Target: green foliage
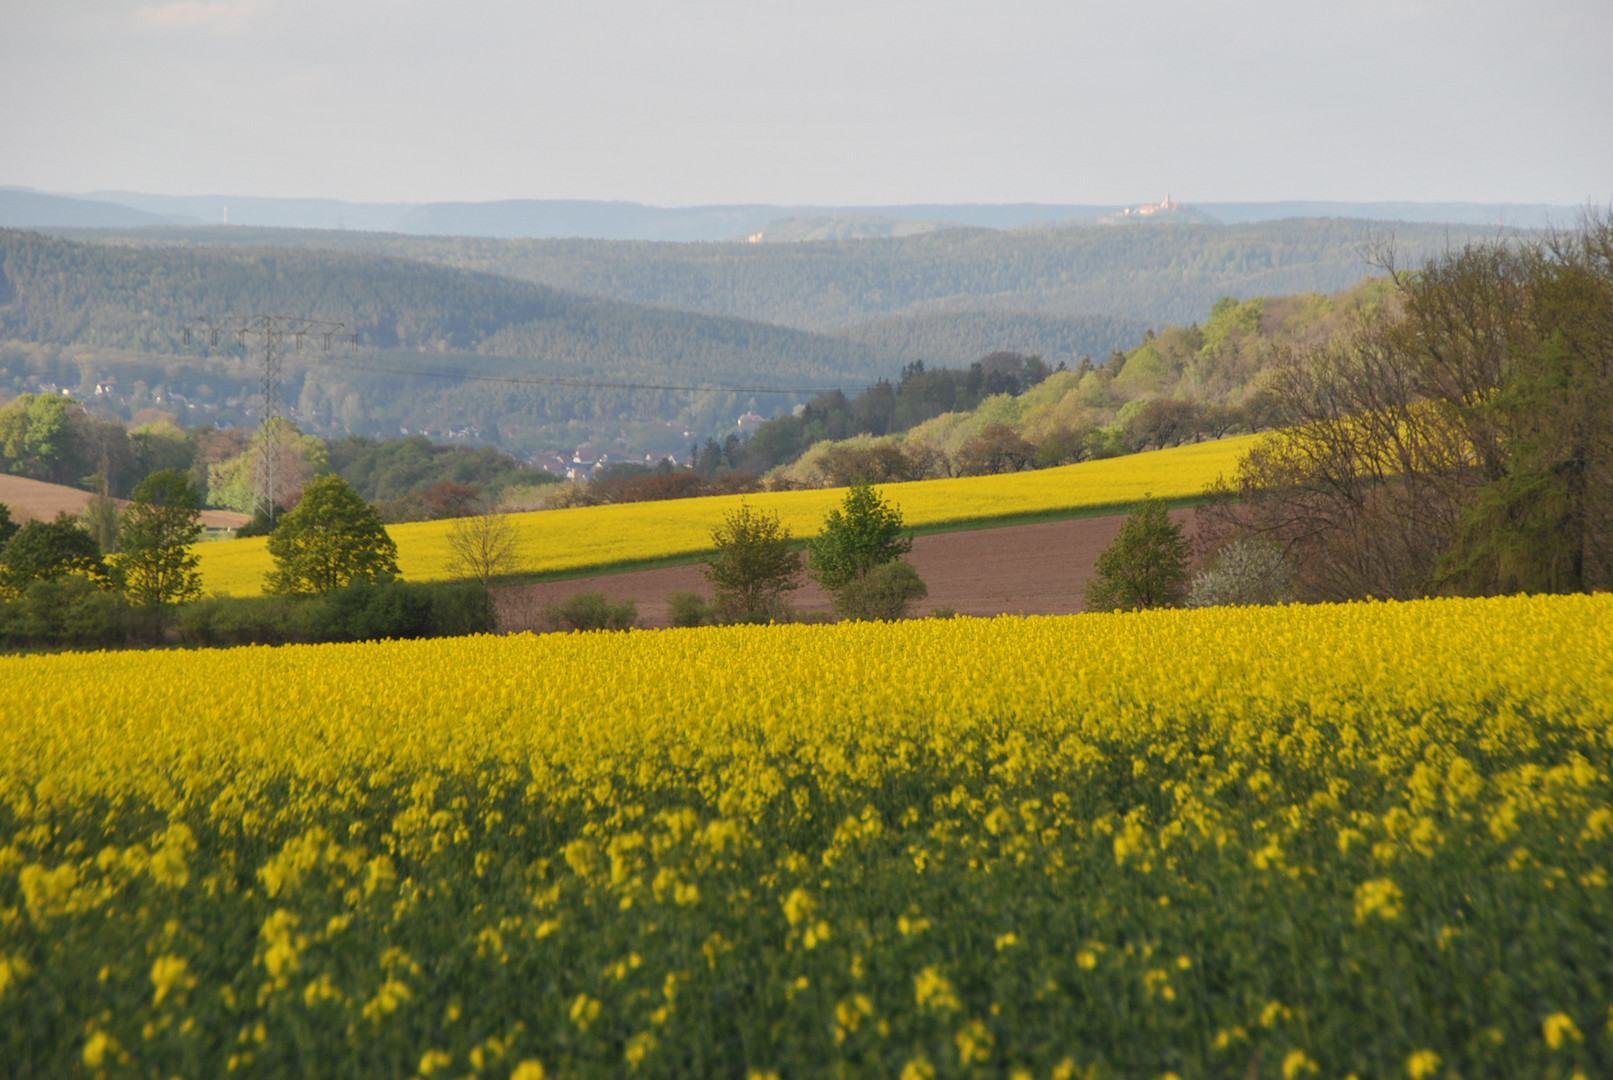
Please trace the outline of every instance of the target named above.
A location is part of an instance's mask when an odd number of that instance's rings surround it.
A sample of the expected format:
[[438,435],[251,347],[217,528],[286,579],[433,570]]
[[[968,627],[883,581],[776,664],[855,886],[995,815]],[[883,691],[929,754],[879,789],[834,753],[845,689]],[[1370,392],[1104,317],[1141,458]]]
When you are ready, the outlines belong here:
[[94,537],[65,513],[52,522],[33,520],[23,524],[0,551],[0,590],[17,594],[33,582],[51,580],[70,575],[84,576],[99,582],[107,581],[107,568],[102,559],[100,548]]
[[495,503],[502,492],[513,485],[548,485],[557,479],[544,470],[528,467],[498,448],[435,444],[421,434],[402,438],[381,440],[363,436],[349,436],[329,443],[329,466],[369,501],[395,503],[410,499],[422,509],[413,519],[424,520],[432,517],[430,500],[419,498],[438,485],[450,484],[474,489]]
[[1184,598],[1189,581],[1188,562],[1191,550],[1180,525],[1171,521],[1165,502],[1148,497],[1130,511],[1114,542],[1098,556],[1094,576],[1087,588],[1086,608],[1093,611],[1132,610],[1175,606]]
[[1276,370],[1268,389],[1282,423],[1279,434],[1252,452],[1240,468],[1235,498],[1213,511],[1219,524],[1279,542],[1294,558],[1299,594],[1308,599],[1341,600],[1370,596],[1410,599],[1436,592],[1467,594],[1592,591],[1613,588],[1613,213],[1589,214],[1579,232],[1545,240],[1483,243],[1443,254],[1414,272],[1394,275],[1392,299],[1364,312],[1349,335],[1302,350]]
[[903,521],[899,508],[887,502],[869,485],[856,485],[848,491],[841,507],[830,511],[819,534],[808,542],[808,565],[820,585],[827,591],[837,592],[853,581],[864,577],[875,567],[894,561],[911,550],[912,539],[902,535]]
[[871,567],[864,575],[847,581],[835,595],[835,609],[844,619],[893,621],[907,617],[912,604],[928,595],[927,587],[913,566],[905,560],[898,559]]
[[180,639],[186,644],[218,647],[251,644],[313,643],[454,636],[495,632],[497,623],[490,593],[477,583],[453,582],[418,583],[397,581],[374,583],[362,580],[318,596],[212,597],[180,607],[176,620]]
[[266,578],[268,592],[281,595],[319,594],[360,581],[384,582],[397,577],[396,548],[374,508],[364,501],[350,485],[334,475],[315,478],[304,490],[302,501],[282,519],[267,543],[276,567]]
[[595,631],[623,631],[633,628],[637,619],[637,603],[630,599],[613,604],[603,592],[582,592],[545,607],[543,614],[543,623],[552,629],[578,632]]
[[62,396],[50,394],[23,394],[0,409],[0,458],[7,472],[41,480],[57,480],[67,459],[72,440],[67,417],[69,404]]
[[116,563],[117,576],[134,604],[149,606],[183,603],[201,597],[202,587],[198,557],[189,549],[204,533],[198,521],[200,495],[184,474],[171,468],[151,474],[134,489],[132,506],[123,514],[120,529],[122,552]]
[[277,418],[255,432],[246,450],[237,456],[209,468],[208,497],[213,505],[251,514],[258,510],[263,493],[257,490],[258,458],[270,454],[274,459],[276,501],[280,506],[295,503],[308,481],[329,468],[327,449],[324,441],[316,436],[302,434],[293,423],[283,418]]
[[85,649],[110,648],[128,644],[140,624],[124,595],[101,587],[95,580],[80,574],[67,574],[26,583],[20,590],[8,596],[0,592],[0,647],[9,650],[69,648]]
[[753,621],[776,618],[782,615],[782,594],[799,588],[803,562],[798,551],[791,550],[791,533],[775,512],[760,511],[743,502],[712,532],[715,550],[703,570],[714,591],[714,605],[725,619]]
[[698,593],[683,591],[673,593],[669,598],[670,608],[670,619],[672,626],[682,628],[697,627],[714,622],[718,614],[708,602]]
[[10,509],[5,503],[0,503],[0,550],[3,550],[4,546],[17,531],[18,527],[13,520]]

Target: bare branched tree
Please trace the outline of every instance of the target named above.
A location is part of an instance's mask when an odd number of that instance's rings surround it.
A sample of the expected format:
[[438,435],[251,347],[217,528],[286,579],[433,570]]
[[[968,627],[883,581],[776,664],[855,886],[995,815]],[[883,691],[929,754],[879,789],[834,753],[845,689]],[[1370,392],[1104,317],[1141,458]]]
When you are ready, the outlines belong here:
[[509,515],[494,512],[491,508],[484,508],[481,512],[452,520],[447,542],[465,576],[478,578],[486,587],[494,576],[512,571],[520,560],[520,536]]

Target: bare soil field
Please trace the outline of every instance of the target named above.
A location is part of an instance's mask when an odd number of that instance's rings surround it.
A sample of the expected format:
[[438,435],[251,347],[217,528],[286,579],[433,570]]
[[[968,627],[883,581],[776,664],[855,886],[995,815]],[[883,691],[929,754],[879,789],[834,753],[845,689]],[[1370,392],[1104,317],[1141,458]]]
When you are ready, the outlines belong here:
[[[1084,592],[1099,553],[1113,541],[1125,516],[1116,515],[917,536],[910,560],[928,586],[929,596],[914,606],[914,614],[927,614],[935,608],[951,608],[961,615],[986,616],[1005,614],[1067,614],[1081,611]],[[710,590],[699,564],[688,565],[506,587],[495,590],[501,628],[510,631],[546,629],[542,624],[542,609],[580,592],[603,592],[612,602],[636,601],[640,627],[669,627],[671,594],[694,591],[709,598]],[[804,586],[789,597],[792,607],[805,614],[831,614],[831,599],[808,579]],[[1170,514],[1192,537],[1195,519],[1191,510],[1176,510]]]
[[[14,522],[20,524],[30,520],[53,520],[62,512],[77,516],[92,498],[90,493],[76,488],[8,475],[0,475],[0,503],[7,504]],[[203,510],[200,515],[201,524],[210,528],[236,528],[246,524],[252,519],[247,515],[221,510]],[[120,510],[127,508],[127,500],[114,500]]]

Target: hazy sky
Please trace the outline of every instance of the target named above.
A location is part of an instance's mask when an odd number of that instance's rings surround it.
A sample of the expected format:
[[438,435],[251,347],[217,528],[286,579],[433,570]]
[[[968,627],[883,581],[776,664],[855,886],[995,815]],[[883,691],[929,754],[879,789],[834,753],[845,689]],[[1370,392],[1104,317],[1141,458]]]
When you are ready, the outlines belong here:
[[674,205],[706,203],[1135,202],[1171,194],[1184,201],[1307,199],[1606,203],[1613,195],[1613,3],[1608,0],[1240,0],[1110,3],[949,0],[190,0],[0,0],[0,182],[65,192],[109,188],[167,193],[320,196],[369,201],[606,198]]

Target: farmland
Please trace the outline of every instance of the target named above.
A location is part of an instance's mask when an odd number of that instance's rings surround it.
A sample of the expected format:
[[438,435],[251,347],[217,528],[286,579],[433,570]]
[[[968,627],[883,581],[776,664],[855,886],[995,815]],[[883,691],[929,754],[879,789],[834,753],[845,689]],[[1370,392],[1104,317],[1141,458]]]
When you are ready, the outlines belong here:
[[1608,595],[499,638],[144,654],[77,654],[0,659],[0,1055],[13,1075],[645,1077],[1092,1077],[1593,1076],[1613,1070],[1613,866],[1613,598]]
[[[1161,498],[1195,497],[1220,476],[1229,476],[1257,437],[1247,436],[1032,472],[884,485],[882,492],[900,506],[908,525],[921,527],[1123,506],[1150,493]],[[776,512],[798,537],[815,534],[827,512],[844,498],[843,490],[825,489],[543,511],[511,516],[521,535],[522,559],[515,572],[529,574],[578,570],[695,554],[711,549],[711,529],[744,498],[753,506]],[[264,538],[205,544],[199,547],[204,585],[211,592],[243,596],[260,593],[263,575],[272,567]],[[451,523],[440,521],[390,526],[403,576],[411,580],[437,580],[460,576],[446,542]]]

